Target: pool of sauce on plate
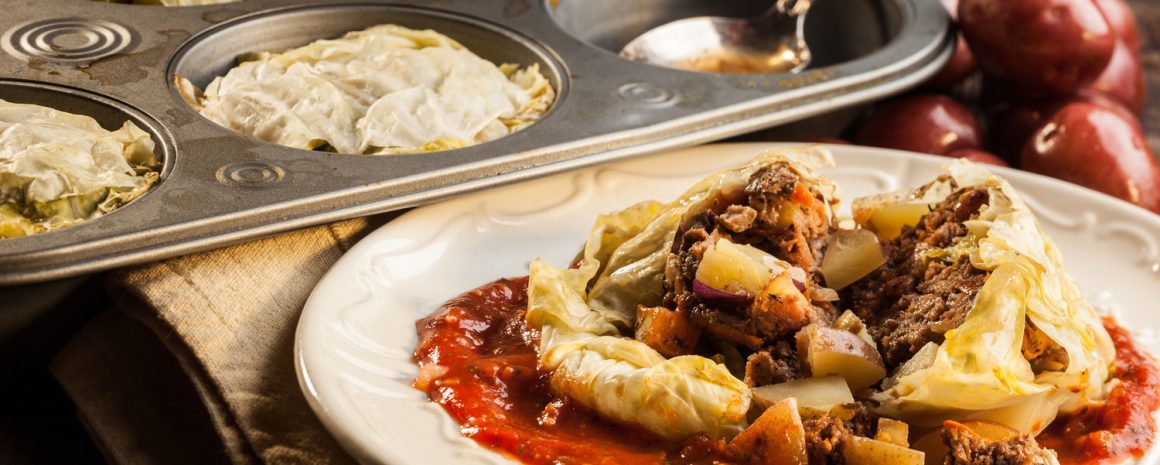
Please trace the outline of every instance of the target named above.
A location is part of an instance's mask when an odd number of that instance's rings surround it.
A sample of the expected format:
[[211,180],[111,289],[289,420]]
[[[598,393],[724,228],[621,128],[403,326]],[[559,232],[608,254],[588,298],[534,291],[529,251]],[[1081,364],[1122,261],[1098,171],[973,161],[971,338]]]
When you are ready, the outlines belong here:
[[723,443],[703,436],[680,442],[664,441],[645,431],[608,422],[584,407],[552,395],[548,387],[549,376],[538,368],[537,347],[540,334],[527,328],[524,321],[527,281],[525,277],[496,281],[462,295],[445,304],[434,314],[417,322],[419,342],[414,355],[421,368],[415,386],[425,392],[460,424],[462,433],[483,445],[503,452],[526,464],[697,464],[728,463]]
[[1055,450],[1058,454],[1062,465],[1099,465],[1121,463],[1128,458],[1140,456],[1151,448],[1155,442],[1156,428],[1153,412],[1160,407],[1160,376],[1155,359],[1132,339],[1128,331],[1120,327],[1112,319],[1105,319],[1104,324],[1112,338],[1116,349],[1116,362],[1112,377],[1120,381],[1111,390],[1104,403],[1086,408],[1054,422],[1048,429],[1037,437],[1040,444]]
[[[459,423],[462,433],[480,444],[506,454],[526,464],[596,464],[685,465],[734,464],[744,462],[721,441],[699,436],[683,441],[665,441],[643,430],[602,420],[592,411],[549,393],[549,375],[539,369],[536,351],[540,335],[525,326],[527,277],[495,281],[451,300],[430,316],[416,322],[420,341],[414,355],[421,368],[415,383]],[[1155,440],[1155,422],[1151,414],[1160,406],[1160,374],[1153,358],[1133,341],[1128,332],[1109,320],[1104,320],[1116,346],[1117,360],[1114,375],[1119,380],[1105,402],[1056,421],[1037,438],[1041,444],[1057,451],[1063,465],[1099,465],[1117,463],[1147,451]]]

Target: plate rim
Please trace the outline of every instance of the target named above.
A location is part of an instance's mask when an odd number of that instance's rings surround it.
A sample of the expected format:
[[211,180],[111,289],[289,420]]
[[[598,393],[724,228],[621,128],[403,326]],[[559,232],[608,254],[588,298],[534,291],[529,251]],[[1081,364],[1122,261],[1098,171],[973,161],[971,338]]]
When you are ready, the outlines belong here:
[[[819,145],[834,151],[862,153],[866,156],[900,159],[908,162],[946,164],[951,158],[898,150],[864,146],[783,142],[728,142],[707,144],[663,151],[557,173],[549,176],[525,180],[467,194],[413,209],[376,228],[358,241],[335,261],[315,285],[301,311],[294,335],[293,358],[299,387],[312,411],[335,441],[359,463],[381,465],[409,465],[393,450],[375,448],[373,444],[335,416],[315,387],[304,345],[310,330],[305,328],[308,312],[312,313],[321,286],[348,261],[370,243],[369,239],[416,217],[438,208],[448,208],[456,203],[474,200],[504,189],[511,189],[545,179],[555,178],[647,159],[707,150],[734,150],[747,151],[755,156],[766,149]],[[985,168],[1007,179],[1035,187],[1046,186],[1050,189],[1060,189],[1090,198],[1101,211],[1108,208],[1131,219],[1133,223],[1160,230],[1160,215],[1134,204],[1089,188],[1057,179],[1009,167],[986,165]],[[1160,455],[1159,442],[1139,460]],[[509,457],[499,451],[484,447],[487,451]],[[846,164],[838,168],[859,166]]]

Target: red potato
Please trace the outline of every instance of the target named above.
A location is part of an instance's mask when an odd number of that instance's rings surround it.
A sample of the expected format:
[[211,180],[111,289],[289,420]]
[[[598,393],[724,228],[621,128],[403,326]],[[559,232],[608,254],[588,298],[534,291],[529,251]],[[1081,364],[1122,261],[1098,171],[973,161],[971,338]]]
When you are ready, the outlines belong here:
[[[925,83],[925,87],[934,90],[949,90],[962,81],[977,69],[977,62],[962,34],[958,32],[954,51],[950,59],[943,68]],[[940,0],[943,5],[953,20],[957,22],[958,0]]]
[[1131,51],[1136,52],[1140,51],[1140,40],[1138,26],[1133,12],[1128,4],[1123,0],[1095,0],[1096,5],[1099,7],[1119,41],[1126,43]]
[[1083,89],[1103,94],[1125,105],[1136,114],[1140,114],[1144,109],[1146,94],[1145,80],[1138,54],[1122,41],[1118,41],[1113,57],[1098,79]]
[[962,158],[976,163],[1007,167],[1011,166],[1005,160],[989,152],[976,149],[960,149],[947,155],[952,158]]
[[947,154],[955,150],[980,147],[980,129],[977,121],[968,109],[949,97],[938,95],[914,95],[892,101],[878,108],[859,128],[856,142],[865,145],[940,155]]
[[1021,154],[1021,165],[1026,170],[1071,182],[1100,191],[1160,213],[1160,168],[1136,122],[1113,110],[1087,102],[1074,102],[1061,107],[1027,141]]
[[1025,97],[1042,97],[1066,95],[1093,81],[1111,61],[1115,45],[1115,36],[1103,15],[1091,0],[960,0],[958,13],[960,26],[982,69],[1011,82]]
[[977,62],[975,57],[961,33],[957,37],[955,49],[950,59],[939,72],[926,81],[925,87],[936,90],[949,90],[975,72],[977,68]]
[[1066,98],[1041,101],[1011,101],[1003,103],[1000,107],[990,118],[990,146],[998,156],[1013,165],[1017,164],[1024,146],[1031,135],[1038,128],[1058,110],[1069,103],[1088,102],[1116,112],[1126,119],[1132,120],[1133,124],[1139,126],[1134,114],[1117,101],[1110,99],[1103,94],[1092,91],[1082,91],[1077,94]]

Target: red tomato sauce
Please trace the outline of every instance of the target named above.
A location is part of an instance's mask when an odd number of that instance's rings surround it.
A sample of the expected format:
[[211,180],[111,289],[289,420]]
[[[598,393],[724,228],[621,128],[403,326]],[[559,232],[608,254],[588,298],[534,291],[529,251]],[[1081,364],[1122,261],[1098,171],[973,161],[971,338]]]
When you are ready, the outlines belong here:
[[1119,463],[1133,456],[1139,457],[1154,445],[1156,428],[1153,412],[1160,407],[1160,375],[1155,359],[1133,341],[1128,331],[1120,327],[1112,319],[1105,319],[1104,324],[1112,338],[1116,348],[1116,364],[1112,376],[1119,381],[1102,404],[1089,407],[1057,421],[1037,437],[1040,444],[1056,450],[1062,465],[1099,465]]
[[[727,465],[745,462],[723,442],[701,435],[685,441],[665,441],[641,429],[610,423],[584,407],[550,394],[548,373],[539,370],[537,352],[539,333],[525,326],[527,277],[496,281],[452,299],[432,315],[416,322],[420,341],[414,353],[421,370],[414,385],[425,392],[460,424],[463,435],[529,465],[568,464]],[[1116,346],[1117,360],[1113,376],[1119,381],[1104,402],[1058,420],[1037,438],[1041,445],[1056,450],[1063,465],[1101,465],[1117,463],[1147,451],[1154,444],[1156,427],[1152,414],[1160,405],[1160,372],[1154,359],[1131,339],[1130,334],[1109,319],[1104,322]]]
[[724,442],[701,437],[682,442],[664,441],[645,431],[610,423],[584,407],[552,395],[548,387],[548,374],[538,369],[537,349],[540,334],[526,328],[525,319],[527,277],[494,282],[460,296],[446,304],[433,315],[417,322],[420,341],[414,354],[421,371],[414,385],[425,392],[460,424],[463,434],[486,446],[503,452],[527,464],[701,464],[724,463]]

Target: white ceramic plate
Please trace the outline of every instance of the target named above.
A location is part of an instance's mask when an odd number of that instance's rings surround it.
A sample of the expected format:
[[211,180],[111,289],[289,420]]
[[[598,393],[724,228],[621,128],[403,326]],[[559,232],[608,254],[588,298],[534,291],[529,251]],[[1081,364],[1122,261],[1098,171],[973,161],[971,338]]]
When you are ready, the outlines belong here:
[[[295,350],[300,383],[308,401],[327,428],[350,453],[363,463],[399,465],[506,464],[516,463],[461,437],[457,424],[422,392],[410,387],[417,370],[411,355],[417,339],[414,322],[459,294],[502,277],[526,275],[528,261],[538,256],[562,267],[576,254],[597,213],[617,210],[644,199],[670,200],[704,175],[746,161],[774,143],[708,145],[580,170],[473,194],[409,212],[366,237],[339,260],[317,285],[305,308],[299,324]],[[1005,169],[999,170],[1022,194],[1063,252],[1069,269],[1093,303],[1111,307],[1130,328],[1160,328],[1160,216],[1101,194],[1055,180]],[[826,171],[840,186],[843,199],[920,185],[934,178],[945,159],[886,150],[833,145],[839,168]],[[1142,463],[1157,464],[1158,447]]]

